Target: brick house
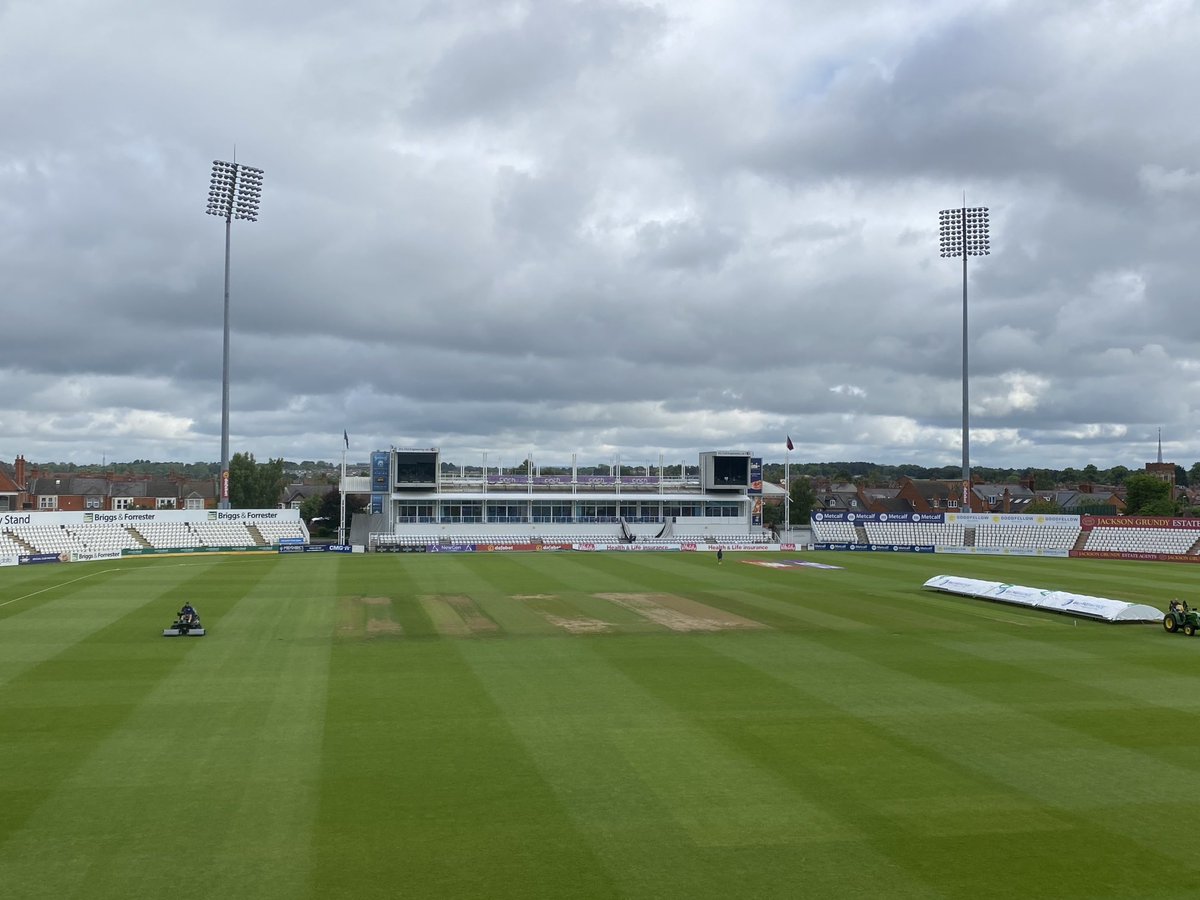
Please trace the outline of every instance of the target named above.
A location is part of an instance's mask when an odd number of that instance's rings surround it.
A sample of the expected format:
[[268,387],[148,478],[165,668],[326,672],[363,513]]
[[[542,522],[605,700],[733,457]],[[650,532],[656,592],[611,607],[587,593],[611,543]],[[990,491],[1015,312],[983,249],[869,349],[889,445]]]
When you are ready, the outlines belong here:
[[925,513],[970,512],[987,512],[986,507],[982,499],[972,490],[968,495],[968,504],[965,509],[962,504],[962,482],[957,480],[953,481],[944,481],[925,479],[915,479],[905,476],[900,479],[900,489],[897,496],[908,503],[914,512]]
[[24,475],[24,468],[25,462],[23,457],[17,457],[12,475],[8,473],[7,466],[0,465],[0,511],[10,511],[23,509],[25,504]]

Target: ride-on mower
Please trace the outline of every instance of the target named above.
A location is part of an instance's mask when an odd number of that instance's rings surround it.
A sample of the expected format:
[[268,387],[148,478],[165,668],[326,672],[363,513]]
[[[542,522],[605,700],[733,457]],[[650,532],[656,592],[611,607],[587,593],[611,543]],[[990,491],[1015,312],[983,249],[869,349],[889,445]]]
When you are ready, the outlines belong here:
[[178,613],[174,622],[171,627],[163,630],[163,636],[193,636],[197,637],[204,636],[206,632],[200,621],[198,614],[188,605]]
[[1200,611],[1189,608],[1187,602],[1176,599],[1171,601],[1169,608],[1162,621],[1164,630],[1169,633],[1175,633],[1181,631],[1188,636],[1194,636],[1200,629]]

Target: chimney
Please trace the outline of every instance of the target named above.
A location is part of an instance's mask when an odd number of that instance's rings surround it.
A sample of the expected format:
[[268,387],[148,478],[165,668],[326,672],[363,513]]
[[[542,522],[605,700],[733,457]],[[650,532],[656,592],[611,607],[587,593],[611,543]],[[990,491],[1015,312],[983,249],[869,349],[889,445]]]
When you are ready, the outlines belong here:
[[1006,486],[1003,493],[1003,498],[1002,513],[1011,513],[1011,506],[1012,498],[1009,490]]
[[22,454],[15,459],[15,481],[19,489],[23,491],[27,489],[26,476],[26,461]]

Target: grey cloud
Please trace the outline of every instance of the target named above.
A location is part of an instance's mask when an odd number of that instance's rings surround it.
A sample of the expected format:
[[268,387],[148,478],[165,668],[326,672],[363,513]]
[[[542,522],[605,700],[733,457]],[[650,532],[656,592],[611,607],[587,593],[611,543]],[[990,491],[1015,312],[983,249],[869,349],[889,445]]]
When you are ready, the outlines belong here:
[[482,20],[449,45],[427,73],[420,95],[410,110],[419,120],[446,121],[475,118],[492,119],[515,115],[523,117],[536,112],[538,102],[569,88],[587,69],[619,59],[629,41],[640,45],[646,38],[638,33],[656,27],[657,18],[648,7],[606,1],[573,6],[539,0],[520,7],[500,7],[494,16],[476,16]]
[[652,265],[670,269],[686,269],[719,270],[727,257],[738,249],[739,242],[735,235],[707,224],[674,222],[670,223],[650,222],[638,228],[638,241],[642,248],[641,255]]
[[961,408],[961,268],[936,256],[936,211],[967,196],[993,208],[993,255],[970,263],[973,446],[982,464],[1136,464],[1158,425],[1185,465],[1200,455],[1194,410],[1200,401],[1193,186],[1199,129],[1178,112],[1199,65],[1190,51],[1198,26],[1181,6],[1120,17],[1108,3],[915,4],[793,5],[488,3],[295,5],[248,8],[224,1],[186,10],[121,3],[79,8],[78,28],[62,32],[48,7],[7,5],[0,12],[0,267],[4,280],[0,458],[215,458],[219,430],[223,223],[202,213],[210,160],[232,155],[267,170],[260,222],[235,224],[232,239],[234,444],[260,456],[333,457],[345,427],[356,444],[442,443],[451,454],[536,451],[545,459],[610,447],[652,458],[741,445],[780,456],[783,432],[812,456],[955,464]]

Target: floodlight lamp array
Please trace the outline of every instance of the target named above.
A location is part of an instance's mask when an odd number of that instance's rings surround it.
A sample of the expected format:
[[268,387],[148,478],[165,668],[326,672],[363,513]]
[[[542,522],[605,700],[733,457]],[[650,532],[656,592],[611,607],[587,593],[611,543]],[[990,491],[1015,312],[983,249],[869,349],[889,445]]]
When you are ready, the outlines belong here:
[[987,207],[976,207],[944,210],[939,211],[940,227],[940,256],[945,257],[990,255],[989,212]]
[[263,174],[263,170],[235,163],[214,160],[206,213],[229,219],[233,218],[257,222]]
[[237,197],[235,201],[236,212],[235,218],[251,221],[257,221],[258,212],[262,186],[263,170],[247,166],[240,166],[237,187]]

